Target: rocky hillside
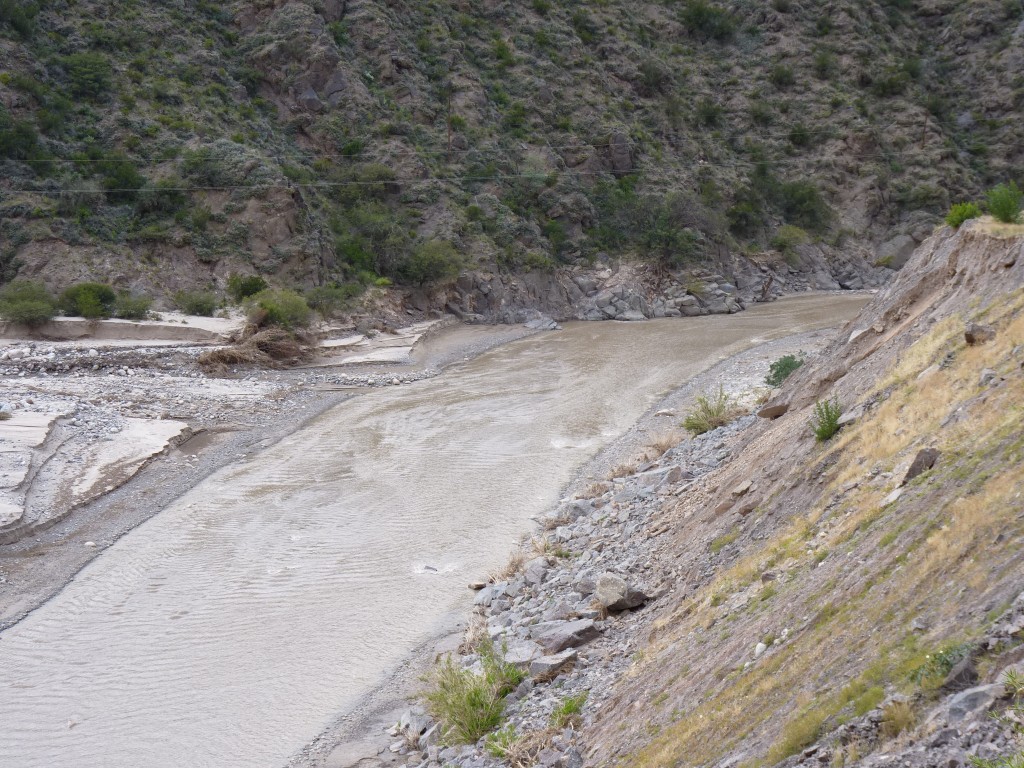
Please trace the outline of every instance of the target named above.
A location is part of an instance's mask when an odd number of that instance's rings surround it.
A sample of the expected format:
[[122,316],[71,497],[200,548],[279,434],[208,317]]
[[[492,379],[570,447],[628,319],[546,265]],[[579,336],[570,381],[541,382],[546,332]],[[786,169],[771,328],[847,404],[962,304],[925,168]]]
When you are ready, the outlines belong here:
[[[483,586],[464,664],[471,671],[488,664],[487,636],[508,663],[529,671],[508,698],[502,729],[470,746],[437,744],[447,722],[434,699],[441,726],[413,717],[427,735],[420,740],[427,766],[716,766],[966,766],[973,755],[990,768],[1020,765],[1021,744],[1014,741],[1012,724],[989,719],[1014,705],[1005,672],[1015,671],[1024,698],[1024,441],[1024,226],[1002,226],[985,219],[935,232],[894,280],[823,351],[792,374],[756,414],[659,450],[659,458],[619,467],[552,511],[530,552]],[[822,441],[811,430],[823,401],[839,406],[838,429]]]
[[384,277],[405,284],[428,283],[474,265],[503,274],[636,256],[662,268],[709,260],[792,260],[795,249],[809,250],[820,270],[843,253],[898,267],[950,203],[1023,172],[1024,16],[1017,0],[936,0],[664,2],[412,2],[408,0],[246,0],[232,3],[68,0],[0,0],[0,279],[39,277],[55,288],[85,277],[110,279],[117,287],[162,295],[181,288],[221,287],[231,272],[260,272],[279,285],[350,284],[353,292]]

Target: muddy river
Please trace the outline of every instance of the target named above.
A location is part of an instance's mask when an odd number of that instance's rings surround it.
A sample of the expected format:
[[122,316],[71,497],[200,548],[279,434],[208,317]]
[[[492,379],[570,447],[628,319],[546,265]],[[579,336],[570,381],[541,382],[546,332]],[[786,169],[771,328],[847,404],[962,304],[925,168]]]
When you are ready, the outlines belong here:
[[0,764],[12,768],[181,768],[278,768],[340,713],[350,708],[413,648],[465,611],[472,597],[465,584],[504,563],[511,546],[558,497],[559,490],[588,458],[624,432],[663,393],[724,358],[762,341],[837,323],[855,314],[864,296],[821,295],[788,299],[736,315],[633,323],[581,323],[512,343],[409,386],[375,390],[345,402],[282,441],[221,470],[120,540],[82,570],[62,592],[0,635]]

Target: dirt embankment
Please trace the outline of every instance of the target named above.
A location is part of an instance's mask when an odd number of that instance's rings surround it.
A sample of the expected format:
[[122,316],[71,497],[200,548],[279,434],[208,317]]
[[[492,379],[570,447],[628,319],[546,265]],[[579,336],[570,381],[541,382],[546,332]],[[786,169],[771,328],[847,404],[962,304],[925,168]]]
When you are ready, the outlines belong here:
[[[482,590],[474,634],[491,636],[530,675],[511,697],[501,749],[518,764],[628,766],[866,765],[963,766],[973,757],[994,759],[1017,751],[1010,731],[986,716],[1012,705],[1004,672],[1024,669],[1024,471],[1024,412],[1024,226],[1008,230],[981,219],[956,231],[943,227],[924,243],[904,270],[822,353],[792,375],[764,412],[675,447],[642,466],[620,467],[553,511],[532,551]],[[406,720],[425,729],[416,760],[465,768],[506,764],[482,741],[466,747],[443,747],[429,719]],[[820,442],[812,431],[816,407],[827,400],[843,410],[839,432]],[[553,713],[588,695],[572,730],[551,727]]]

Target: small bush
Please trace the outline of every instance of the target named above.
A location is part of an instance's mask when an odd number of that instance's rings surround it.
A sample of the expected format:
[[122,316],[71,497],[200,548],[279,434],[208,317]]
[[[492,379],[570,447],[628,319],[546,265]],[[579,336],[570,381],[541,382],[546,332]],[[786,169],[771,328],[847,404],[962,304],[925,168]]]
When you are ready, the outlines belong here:
[[958,203],[953,205],[945,218],[946,223],[951,227],[958,228],[966,221],[981,216],[981,208],[975,203],[969,201],[964,203]]
[[420,285],[440,281],[458,275],[464,261],[449,241],[431,240],[419,246],[407,260],[401,269],[402,276],[406,281]]
[[114,290],[109,285],[92,282],[87,282],[74,285],[66,289],[60,296],[59,305],[64,314],[70,316],[78,316],[89,319],[109,318],[113,314],[117,296]]
[[881,730],[883,737],[891,739],[912,728],[916,723],[916,712],[908,701],[893,701],[883,706]]
[[174,294],[173,299],[176,306],[185,314],[203,316],[212,316],[216,310],[218,303],[216,295],[211,292],[202,292],[179,291]]
[[264,279],[258,275],[245,275],[233,274],[229,276],[227,283],[227,289],[229,294],[236,302],[240,302],[244,299],[259,293],[267,289],[268,285]]
[[814,414],[811,421],[811,427],[818,442],[826,442],[839,431],[838,421],[842,414],[842,408],[837,399],[818,401],[814,407]]
[[25,3],[18,0],[0,0],[0,24],[5,24],[9,26],[23,39],[27,39],[31,37],[35,29],[35,18],[39,11],[39,4],[33,2]]
[[731,398],[720,385],[717,392],[713,394],[697,396],[695,409],[685,417],[683,427],[694,435],[702,434],[729,423],[732,419],[734,408]]
[[793,70],[790,66],[779,63],[774,66],[770,72],[769,78],[773,85],[781,89],[787,88],[795,84],[795,75]]
[[496,648],[488,641],[480,647],[480,658],[483,671],[480,675],[459,667],[448,657],[437,665],[428,679],[431,687],[426,696],[430,712],[442,726],[444,740],[451,743],[473,743],[501,724],[504,708],[504,699],[525,678],[525,673],[502,659]]
[[27,281],[14,281],[0,288],[0,317],[9,322],[36,328],[52,320],[57,315],[57,303],[42,283]]
[[562,700],[552,711],[549,722],[554,728],[563,729],[569,726],[578,726],[581,720],[580,713],[589,695],[585,691],[574,696],[570,696]]
[[1019,222],[1023,194],[1014,181],[1009,183],[998,185],[986,193],[987,204],[989,212],[1000,222],[1013,224]]
[[359,282],[348,282],[338,285],[320,286],[306,291],[304,296],[309,307],[324,318],[328,318],[339,312],[352,299],[362,294],[366,288]]
[[701,38],[722,41],[728,40],[734,35],[736,27],[736,20],[729,11],[704,0],[689,0],[680,14],[680,19],[692,34]]
[[779,386],[794,372],[805,363],[804,358],[792,355],[785,355],[770,364],[769,372],[765,379],[767,385],[774,388]]
[[781,761],[795,754],[816,741],[829,714],[823,709],[813,709],[790,720],[784,727],[780,738],[772,747],[768,755],[768,760],[773,764]]
[[308,325],[312,318],[312,311],[302,296],[294,291],[286,289],[266,289],[249,298],[250,321],[259,326],[278,326],[289,329],[304,327]]
[[148,316],[152,301],[149,297],[133,295],[129,293],[122,293],[117,296],[114,306],[114,316],[121,319],[138,320],[145,320]]
[[784,254],[788,255],[794,252],[796,246],[805,244],[809,241],[809,237],[806,231],[799,227],[787,224],[780,227],[771,242],[772,246],[780,251]]

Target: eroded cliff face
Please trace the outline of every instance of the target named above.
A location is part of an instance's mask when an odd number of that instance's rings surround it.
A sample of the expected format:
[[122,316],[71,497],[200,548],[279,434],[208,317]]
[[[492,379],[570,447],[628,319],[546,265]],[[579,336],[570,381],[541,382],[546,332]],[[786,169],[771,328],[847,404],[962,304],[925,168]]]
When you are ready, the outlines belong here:
[[[644,766],[803,763],[964,765],[968,753],[1012,749],[1008,734],[986,724],[985,710],[1000,707],[1001,685],[953,702],[951,693],[974,685],[999,683],[1002,670],[1022,657],[1024,515],[1020,404],[1024,397],[1024,227],[1001,227],[986,220],[935,232],[900,273],[822,355],[793,374],[768,407],[784,415],[757,423],[731,439],[729,463],[660,503],[647,534],[654,579],[665,593],[629,631],[639,658],[596,712],[585,733],[589,764]],[[835,437],[820,444],[810,432],[814,404],[829,398],[842,405],[844,425]],[[947,674],[963,658],[970,669],[958,681]]]

